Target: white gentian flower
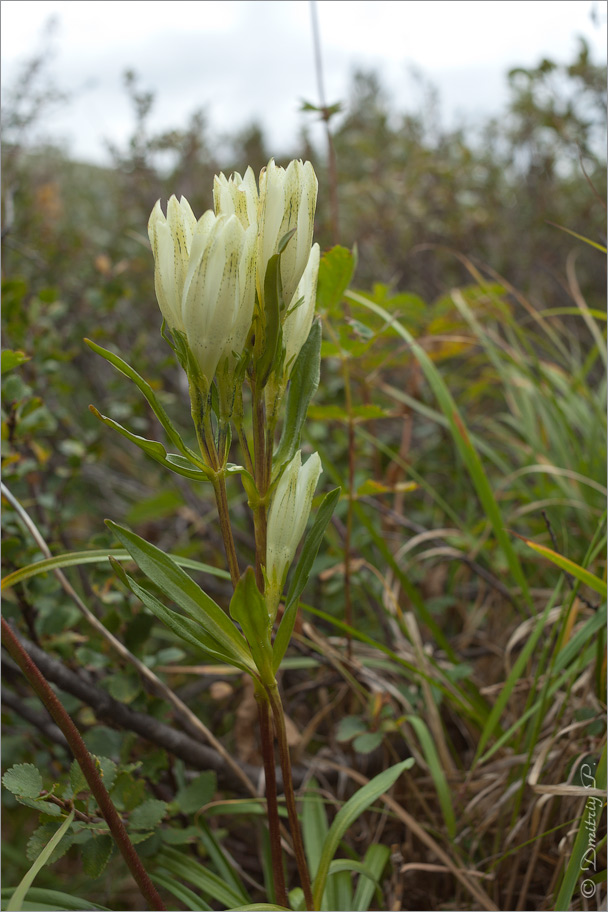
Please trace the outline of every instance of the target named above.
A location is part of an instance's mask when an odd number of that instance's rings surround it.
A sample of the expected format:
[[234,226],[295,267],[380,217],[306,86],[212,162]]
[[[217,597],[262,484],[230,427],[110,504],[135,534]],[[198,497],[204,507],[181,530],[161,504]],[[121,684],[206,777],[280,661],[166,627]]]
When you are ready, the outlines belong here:
[[228,180],[222,172],[214,178],[213,196],[216,215],[224,214],[226,215],[235,214],[246,229],[252,225],[257,225],[259,200],[255,177],[252,168],[248,167],[243,179],[238,172],[233,173]]
[[219,362],[242,352],[252,320],[255,295],[255,271],[257,230],[255,224],[247,229],[235,214],[217,216],[210,209],[197,222],[187,201],[183,197],[179,203],[173,195],[167,205],[167,218],[162,212],[159,200],[155,206],[149,220],[149,234],[155,261],[155,287],[160,309],[170,329],[184,334],[190,349],[207,382],[211,384]]
[[278,245],[285,234],[296,228],[295,234],[289,241],[281,257],[281,276],[284,301],[288,304],[292,299],[307,264],[311,250],[318,185],[314,170],[310,162],[292,161],[286,169],[279,167],[271,160],[260,176],[258,262],[258,291],[263,297],[264,279],[269,259],[278,252]]
[[274,616],[278,604],[286,576],[307,523],[315,490],[322,467],[318,453],[312,454],[303,467],[299,450],[284,470],[273,496],[268,514],[267,531],[266,573],[268,584],[268,602]]
[[[310,332],[315,310],[317,285],[320,257],[320,249],[318,244],[314,244],[311,251],[306,268],[295,292],[283,326],[283,341],[285,348],[285,382],[291,371],[299,353]],[[296,307],[297,302],[303,298],[302,302]]]
[[255,249],[255,227],[246,230],[235,215],[216,217],[211,210],[200,219],[193,237],[188,271],[184,285],[182,304],[182,316],[189,347],[207,381],[211,383],[220,359],[242,350],[252,320],[255,288],[251,279]]
[[155,289],[161,312],[170,328],[185,332],[183,323],[181,306],[184,283],[188,269],[191,244],[197,221],[188,202],[183,196],[179,202],[173,195],[167,205],[167,217],[163,214],[159,200],[154,207],[148,223],[148,231],[155,262]]

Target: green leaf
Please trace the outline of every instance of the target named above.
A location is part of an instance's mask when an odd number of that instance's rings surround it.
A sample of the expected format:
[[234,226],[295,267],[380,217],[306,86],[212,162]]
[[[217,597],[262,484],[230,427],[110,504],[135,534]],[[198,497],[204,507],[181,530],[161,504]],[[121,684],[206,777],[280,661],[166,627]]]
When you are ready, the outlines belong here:
[[1,351],[1,362],[0,366],[2,375],[3,375],[31,359],[31,356],[27,356],[24,352],[6,349]]
[[318,387],[320,375],[322,329],[320,321],[314,321],[308,337],[301,349],[291,372],[280,442],[273,456],[273,476],[277,475],[282,466],[292,459],[300,444],[301,432],[306,416],[309,404]]
[[96,756],[95,759],[97,768],[100,773],[104,785],[107,790],[110,791],[115,783],[118,771],[118,768],[115,762],[110,758],[103,756]]
[[315,908],[319,908],[329,871],[330,864],[342,838],[348,829],[369,806],[382,795],[388,791],[402,773],[413,766],[414,762],[412,757],[380,773],[354,794],[343,806],[334,819],[324,843],[318,870],[313,885],[313,896]]
[[312,527],[307,535],[290,584],[285,604],[285,611],[276,635],[273,648],[274,656],[273,664],[275,673],[279,667],[289,644],[297,616],[297,608],[298,600],[307,582],[325,532],[341,493],[341,488],[336,488],[325,496],[318,510]]
[[167,414],[148,383],[129,365],[117,355],[105,349],[88,339],[84,339],[85,343],[94,351],[101,356],[125,376],[134,382],[147,400],[166,433],[168,438],[188,460],[200,465],[200,458],[188,447],[184,443],[179,434],[172,424]]
[[580,566],[574,562],[544,545],[540,544],[518,535],[517,537],[524,541],[530,548],[547,559],[596,592],[605,600],[608,595],[608,588],[605,582],[585,568]]
[[452,792],[446,778],[438,752],[430,732],[425,722],[417,716],[409,715],[404,718],[412,727],[420,743],[431,773],[450,839],[454,839],[456,832],[456,823],[454,810],[452,802]]
[[281,328],[280,315],[282,307],[282,292],[280,270],[280,253],[274,255],[269,259],[264,280],[264,348],[256,364],[256,378],[259,389],[264,388],[273,368],[280,349]]
[[113,850],[114,844],[112,836],[105,834],[94,836],[83,844],[81,849],[83,870],[89,877],[95,878],[99,877],[104,870],[111,856]]
[[170,873],[191,884],[203,893],[205,897],[210,897],[229,908],[243,909],[242,897],[213,872],[209,871],[201,864],[178,850],[167,847],[163,847],[156,857],[157,864],[167,869]]
[[70,767],[70,781],[72,792],[74,796],[81,792],[89,789],[89,787],[85,777],[77,760],[73,760]]
[[198,481],[208,481],[208,475],[206,471],[194,467],[184,458],[178,462],[176,457],[170,459],[163,444],[158,441],[150,440],[133,433],[112,419],[101,414],[94,406],[90,405],[89,409],[101,422],[115,430],[139,448],[155,461],[177,474]]
[[207,904],[201,897],[172,877],[165,873],[154,872],[151,877],[154,883],[162,887],[173,895],[191,912],[212,912],[212,907]]
[[[390,851],[389,847],[381,844],[373,844],[368,847],[363,860],[363,865],[368,872],[372,875],[375,881],[379,883],[384,869],[390,856]],[[374,891],[374,883],[370,881],[367,877],[360,877],[358,881],[353,902],[353,908],[354,912],[366,912],[370,906]]]
[[167,811],[167,803],[163,801],[155,799],[148,799],[136,808],[131,814],[129,820],[129,829],[152,830],[159,824],[164,817]]
[[148,609],[182,639],[206,653],[210,657],[223,663],[232,664],[246,671],[251,672],[248,666],[242,663],[227,651],[212,637],[208,635],[198,623],[170,608],[162,603],[146,589],[141,586],[120,568],[122,572],[125,584],[143,603]]
[[324,254],[320,261],[318,278],[317,301],[319,309],[331,312],[340,305],[345,292],[351,282],[356,265],[356,259],[353,253],[344,247],[336,246]]
[[[57,823],[45,823],[38,827],[31,835],[27,843],[26,850],[26,857],[32,862],[38,858],[44,849],[63,824]],[[73,843],[74,839],[73,834],[66,832],[63,837],[56,845],[52,853],[48,859],[47,864],[53,864],[66,853]]]
[[7,770],[2,778],[2,784],[11,792],[15,795],[34,799],[39,796],[43,786],[43,782],[42,777],[39,771],[33,764],[26,763],[16,765]]
[[175,797],[175,802],[179,810],[185,814],[193,814],[206,804],[212,799],[216,789],[216,775],[212,770],[203,772],[187,785],[179,789]]
[[45,846],[36,860],[20,882],[6,906],[7,912],[19,912],[28,891],[39,871],[46,865],[54,850],[70,827],[74,817],[74,811],[72,811],[61,826]]
[[367,727],[362,719],[358,716],[346,716],[341,719],[337,727],[336,739],[340,742],[345,742],[367,731]]
[[[107,908],[76,896],[59,891],[43,888],[31,887],[27,895],[27,902],[23,904],[23,909],[39,910],[46,909],[58,912],[89,912],[89,910],[101,910],[101,912],[111,912]],[[3,906],[13,893],[13,888],[2,888],[0,892]]]
[[[314,879],[320,863],[322,848],[328,832],[329,826],[323,798],[313,790],[318,789],[318,783],[312,778],[302,804],[302,835],[311,877]],[[322,901],[321,907],[327,909],[337,909],[333,878],[328,878]]]
[[249,566],[239,580],[230,603],[229,611],[233,619],[240,624],[251,649],[252,654],[262,680],[270,685],[274,681],[273,666],[273,652],[270,638],[271,624],[265,600],[263,596],[258,589],[253,568]]
[[363,754],[371,753],[373,751],[382,744],[383,736],[381,732],[366,732],[359,735],[353,740],[353,747],[356,752]]
[[238,667],[245,667],[249,670],[255,672],[255,667],[249,650],[244,639],[220,607],[166,554],[127,529],[108,520],[106,524],[115,534],[147,577],[158,586],[163,593],[170,598],[193,619],[220,645],[222,650],[236,662]]
[[38,799],[37,800],[20,796],[16,796],[18,802],[28,807],[35,809],[38,813],[53,817],[58,817],[62,816],[62,811],[59,806],[42,798]]
[[[571,909],[571,901],[577,882],[581,890],[582,872],[589,871],[589,851],[595,844],[590,841],[597,828],[605,799],[594,797],[589,797],[586,802],[568,864],[564,872],[558,895],[555,901],[554,910]],[[605,744],[595,776],[589,783],[605,792],[607,783],[607,752]]]

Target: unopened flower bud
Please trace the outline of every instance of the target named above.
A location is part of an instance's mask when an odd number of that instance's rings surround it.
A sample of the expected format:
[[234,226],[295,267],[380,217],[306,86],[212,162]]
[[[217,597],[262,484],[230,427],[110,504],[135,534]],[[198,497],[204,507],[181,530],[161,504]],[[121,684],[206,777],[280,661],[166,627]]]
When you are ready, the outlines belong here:
[[308,520],[315,490],[322,467],[318,453],[313,453],[302,467],[300,450],[285,468],[272,498],[268,516],[267,537],[266,573],[269,586],[270,601],[278,601],[285,579]]

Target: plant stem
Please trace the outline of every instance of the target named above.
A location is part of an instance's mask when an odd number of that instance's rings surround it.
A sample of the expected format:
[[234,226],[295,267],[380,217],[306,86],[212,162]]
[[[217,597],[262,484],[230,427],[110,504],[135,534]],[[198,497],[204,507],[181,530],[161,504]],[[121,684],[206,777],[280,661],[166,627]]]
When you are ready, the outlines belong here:
[[288,900],[284,876],[283,861],[280,832],[280,821],[278,813],[277,790],[272,725],[271,707],[266,691],[256,683],[255,695],[258,706],[262,750],[265,775],[265,785],[273,874],[273,880],[275,891],[275,899],[278,905],[288,906]]
[[257,586],[260,592],[264,593],[264,580],[262,568],[266,563],[266,546],[267,524],[265,499],[268,487],[266,447],[264,393],[258,389],[254,381],[252,380],[253,443],[254,455],[254,476],[259,499],[259,503],[254,506],[254,520],[256,555],[256,564],[255,569]]
[[64,735],[74,756],[77,760],[88,784],[107,823],[109,830],[141,892],[151,909],[166,910],[165,906],[134,848],[122,821],[102,781],[99,773],[75,725],[37,666],[25,650],[3,617],[2,620],[2,643],[19,667],[37,695],[41,700]]
[[240,573],[232,531],[229,512],[224,472],[221,470],[214,475],[213,484],[221,531],[224,543],[229,570],[231,577],[232,583],[235,588],[240,578]]
[[296,861],[307,910],[314,910],[314,905],[309,872],[298,818],[294,791],[289,748],[287,740],[284,712],[276,681],[273,686],[267,686],[267,692],[270,700],[277,736],[285,796]]

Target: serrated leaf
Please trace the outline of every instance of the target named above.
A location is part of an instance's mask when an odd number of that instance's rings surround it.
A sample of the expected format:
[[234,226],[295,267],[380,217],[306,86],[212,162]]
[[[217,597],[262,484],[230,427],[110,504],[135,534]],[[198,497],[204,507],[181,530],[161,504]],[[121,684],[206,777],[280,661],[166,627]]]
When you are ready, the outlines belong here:
[[2,784],[11,792],[15,795],[31,798],[35,798],[39,796],[43,786],[43,781],[40,771],[32,764],[26,763],[16,765],[7,770],[2,778]]
[[48,816],[55,817],[61,816],[62,812],[59,806],[43,799],[36,800],[18,795],[16,797],[18,802],[34,809],[40,813]]
[[341,719],[337,727],[336,739],[340,742],[345,742],[367,731],[367,727],[362,719],[358,716],[346,716]]
[[273,477],[277,475],[282,466],[292,459],[300,444],[301,433],[310,402],[318,387],[320,376],[320,355],[322,335],[321,323],[317,320],[313,323],[307,339],[301,349],[291,372],[280,442],[273,456]]
[[82,791],[88,790],[88,784],[77,760],[73,760],[70,767],[70,782],[73,795],[76,795]]
[[83,844],[81,848],[82,862],[84,873],[93,878],[99,877],[104,870],[111,856],[114,844],[112,837],[108,835],[98,835],[93,837]]
[[382,732],[366,732],[359,735],[353,740],[353,747],[355,751],[362,754],[366,754],[371,752],[381,745],[383,738]]
[[187,785],[179,789],[175,797],[175,801],[180,811],[185,814],[192,814],[199,810],[212,799],[216,789],[216,774],[212,771],[205,771],[198,776],[191,782]]
[[155,799],[148,799],[134,809],[129,818],[129,829],[153,830],[165,816],[167,809],[167,803],[163,801]]
[[[63,824],[45,823],[37,828],[31,835],[27,843],[26,850],[26,856],[31,863],[36,860],[41,854],[44,849],[59,830]],[[46,864],[52,864],[64,855],[74,842],[74,833],[66,832],[53,850]]]
[[118,768],[115,762],[110,758],[102,756],[96,756],[96,760],[105,788],[109,791],[111,790],[115,782],[117,776]]

